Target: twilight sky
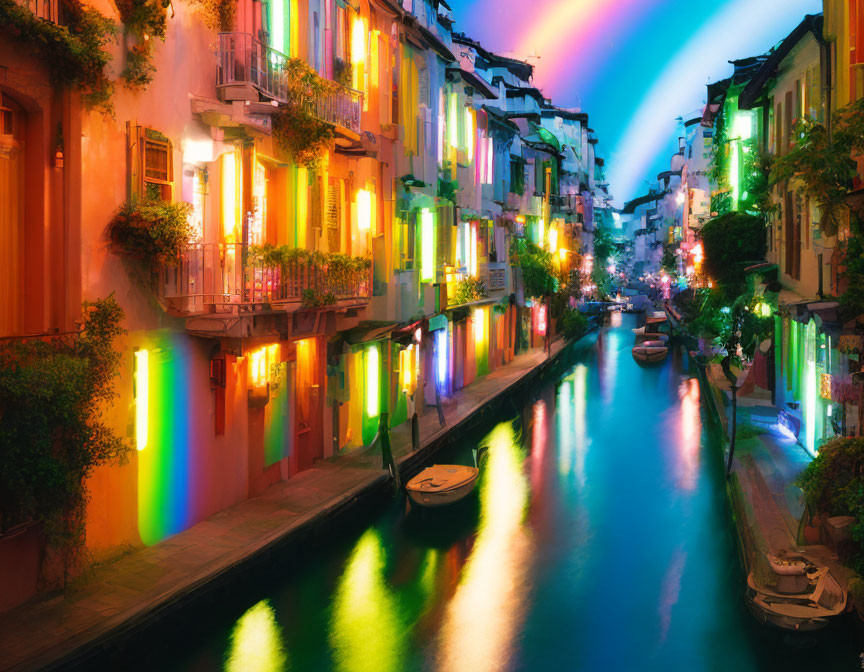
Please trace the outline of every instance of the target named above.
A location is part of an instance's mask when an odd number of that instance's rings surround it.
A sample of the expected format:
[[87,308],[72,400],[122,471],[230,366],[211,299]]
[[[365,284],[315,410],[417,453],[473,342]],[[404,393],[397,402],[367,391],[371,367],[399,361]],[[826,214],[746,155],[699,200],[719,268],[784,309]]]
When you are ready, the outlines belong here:
[[675,148],[676,116],[689,116],[704,104],[706,83],[726,77],[732,71],[728,61],[765,52],[794,29],[807,13],[821,12],[822,0],[449,0],[456,20],[455,31],[465,32],[491,50],[535,63],[535,82],[558,106],[583,108],[600,139],[599,155],[606,158],[611,191],[618,205],[647,191],[647,182],[667,167]]

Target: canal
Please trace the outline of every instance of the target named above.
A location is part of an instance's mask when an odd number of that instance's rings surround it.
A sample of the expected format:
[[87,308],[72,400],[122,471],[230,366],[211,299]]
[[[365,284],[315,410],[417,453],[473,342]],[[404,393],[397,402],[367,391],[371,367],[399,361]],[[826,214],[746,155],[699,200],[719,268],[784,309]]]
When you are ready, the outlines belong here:
[[847,623],[809,637],[794,637],[758,625],[746,610],[734,532],[726,502],[719,442],[683,353],[675,352],[664,365],[641,369],[630,357],[635,317],[624,315],[612,326],[572,347],[556,370],[528,397],[512,401],[507,412],[469,433],[437,460],[471,463],[473,446],[488,445],[475,497],[449,511],[408,511],[403,498],[371,516],[366,527],[329,543],[237,599],[188,624],[179,635],[135,661],[143,669],[202,671],[340,670],[345,672],[543,670],[860,670]]

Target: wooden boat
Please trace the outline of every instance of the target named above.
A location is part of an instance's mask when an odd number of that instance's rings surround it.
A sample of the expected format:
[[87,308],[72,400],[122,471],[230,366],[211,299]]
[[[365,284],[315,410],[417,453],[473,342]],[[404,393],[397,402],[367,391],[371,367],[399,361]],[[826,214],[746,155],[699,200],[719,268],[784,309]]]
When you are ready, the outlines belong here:
[[462,499],[472,492],[479,474],[479,468],[460,465],[435,465],[425,469],[407,483],[406,489],[411,500],[418,505],[426,507],[436,507],[454,503]]
[[761,581],[757,581],[753,571],[749,573],[747,581],[747,604],[754,616],[763,623],[769,623],[784,629],[799,631],[819,630],[829,624],[830,619],[841,614],[845,610],[847,599],[846,592],[832,575],[827,567],[816,567],[805,556],[776,554],[764,554],[767,562],[767,571],[760,572]]
[[635,360],[640,363],[652,363],[664,361],[668,354],[668,348],[665,340],[646,340],[635,345],[632,349],[632,355]]

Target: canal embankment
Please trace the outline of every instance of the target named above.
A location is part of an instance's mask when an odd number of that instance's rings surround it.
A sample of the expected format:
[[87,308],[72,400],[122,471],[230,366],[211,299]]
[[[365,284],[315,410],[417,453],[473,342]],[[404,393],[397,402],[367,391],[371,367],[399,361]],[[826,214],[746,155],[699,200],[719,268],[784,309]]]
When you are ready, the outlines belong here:
[[[811,460],[802,445],[776,430],[776,410],[764,399],[739,396],[738,433],[731,473],[726,486],[727,496],[737,530],[740,557],[746,572],[758,571],[759,562],[766,553],[801,550],[815,563],[828,567],[842,586],[855,574],[840,563],[837,554],[827,546],[807,543],[801,523],[804,512],[802,494],[795,482]],[[731,395],[729,385],[719,365],[699,366],[699,379],[708,408],[721,429],[724,449],[724,467],[728,457],[730,442]]]
[[[246,576],[281,563],[291,556],[300,556],[385,500],[392,491],[392,480],[383,466],[380,448],[326,459],[289,480],[272,486],[264,495],[243,502],[153,546],[132,551],[113,562],[96,568],[64,593],[33,601],[0,616],[0,670],[28,670],[90,665],[141,644],[160,630],[182,622],[186,615],[216,604]],[[523,354],[457,393],[444,410],[445,423],[442,427],[434,407],[419,417],[419,449],[413,450],[410,424],[404,423],[390,434],[393,455],[403,481],[418,471],[435,453],[516,394],[527,394],[533,383],[554,366],[567,344],[560,340],[552,342],[550,353],[543,351]]]

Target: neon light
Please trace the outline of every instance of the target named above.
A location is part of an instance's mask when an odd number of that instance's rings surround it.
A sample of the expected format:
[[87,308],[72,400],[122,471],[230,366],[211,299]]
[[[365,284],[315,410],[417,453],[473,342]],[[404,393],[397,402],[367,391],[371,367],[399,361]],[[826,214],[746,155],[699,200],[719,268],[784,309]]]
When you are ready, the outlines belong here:
[[225,242],[236,242],[235,233],[237,226],[237,192],[236,169],[236,157],[234,151],[222,155],[221,167],[222,189],[222,223]]
[[538,220],[537,237],[538,240],[537,245],[541,248],[545,246],[545,222],[542,218]]
[[145,349],[141,349],[134,352],[135,362],[135,393],[136,415],[136,447],[139,452],[147,447],[148,440],[149,406],[149,352]]
[[457,94],[454,92],[449,95],[448,114],[448,123],[449,143],[450,147],[455,149],[458,148],[458,105]]
[[270,4],[270,45],[276,50],[284,54],[286,53],[285,42],[285,4],[286,0],[273,0]]
[[356,197],[357,215],[357,226],[359,231],[367,232],[371,229],[372,217],[372,196],[371,192],[365,189],[359,189]]
[[473,109],[466,107],[465,110],[465,148],[467,155],[467,159],[469,163],[473,161],[474,157],[475,143],[476,139],[474,129]]
[[537,308],[537,332],[541,335],[545,335],[547,331],[547,314],[546,307],[545,303],[541,303]]
[[443,388],[447,379],[447,370],[449,361],[448,356],[448,346],[447,329],[441,329],[436,332],[436,345],[437,381],[439,388]]
[[420,220],[421,222],[421,268],[420,279],[424,282],[434,282],[435,278],[435,226],[434,215],[428,208],[424,208],[421,212]]
[[366,367],[365,377],[366,381],[366,406],[367,416],[371,418],[377,417],[379,413],[379,394],[380,390],[379,381],[379,354],[377,345],[372,345],[367,348],[365,353]]
[[477,239],[478,241],[477,223],[473,222],[469,227],[469,239],[470,243],[469,252],[469,274],[474,277],[476,277],[478,273],[478,252]]
[[366,37],[365,20],[358,16],[354,18],[352,27],[351,46],[351,60],[353,65],[357,66],[361,66],[365,63],[366,55]]
[[484,312],[482,308],[475,308],[473,313],[474,321],[474,331],[475,343],[481,343],[484,339],[485,327]]

